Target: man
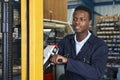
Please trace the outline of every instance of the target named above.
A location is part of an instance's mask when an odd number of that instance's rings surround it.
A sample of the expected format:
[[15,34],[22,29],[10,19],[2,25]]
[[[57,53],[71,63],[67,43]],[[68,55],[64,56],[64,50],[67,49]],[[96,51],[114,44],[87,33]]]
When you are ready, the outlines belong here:
[[65,74],[62,80],[100,80],[100,79],[104,73],[104,71],[106,67],[108,51],[108,47],[107,46],[103,40],[97,37],[90,31],[89,30],[89,26],[91,25],[92,21],[92,14],[89,8],[83,5],[81,5],[76,8],[73,14],[73,23],[72,21],[73,28],[75,32],[75,34],[68,35],[64,38],[60,42],[58,46],[59,46],[59,50],[58,54],[54,55],[51,59],[51,62],[55,64],[61,64],[61,62],[58,60],[62,60],[63,65],[64,63],[65,65]]

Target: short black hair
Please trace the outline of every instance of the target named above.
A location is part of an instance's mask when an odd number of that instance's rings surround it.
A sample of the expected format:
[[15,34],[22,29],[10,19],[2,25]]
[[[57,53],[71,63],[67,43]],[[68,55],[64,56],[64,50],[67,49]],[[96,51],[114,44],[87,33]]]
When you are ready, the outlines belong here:
[[92,11],[90,10],[91,9],[84,5],[80,5],[76,7],[74,11],[74,12],[80,10],[82,10],[88,12],[89,16],[89,20],[93,19],[92,18]]

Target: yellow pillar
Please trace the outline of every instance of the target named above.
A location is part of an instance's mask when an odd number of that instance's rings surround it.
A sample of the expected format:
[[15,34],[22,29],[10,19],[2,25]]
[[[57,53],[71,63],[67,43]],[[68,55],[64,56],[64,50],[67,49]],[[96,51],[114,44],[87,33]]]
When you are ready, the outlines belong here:
[[26,23],[27,20],[26,15],[26,0],[21,0],[21,32],[22,30],[21,34],[22,32],[21,37],[21,51],[22,49],[21,54],[21,68],[22,66],[21,71],[21,79],[23,80],[27,80],[26,76],[27,78],[27,54],[26,56],[27,52],[27,43],[26,45],[27,41],[27,36]]
[[43,0],[30,0],[29,6],[30,10],[29,9],[30,13],[29,11],[30,18],[29,16],[30,21],[29,22],[30,28],[29,32],[30,30],[30,50],[29,48],[30,52],[30,63],[29,67],[30,67],[29,79],[32,80],[43,80],[43,7],[42,9],[43,5]]
[[[27,74],[26,76],[27,72],[27,69],[26,71],[27,67],[25,66],[29,66],[29,80],[43,80],[43,0],[29,0],[29,3],[28,2],[27,4],[29,4],[29,42],[29,46],[26,45],[27,38],[27,34],[28,35],[26,31],[27,26],[26,21],[27,21],[26,10],[26,0],[21,0],[21,16],[22,38],[22,80],[26,80]],[[29,65],[25,65],[28,63],[26,63],[27,55],[26,57],[28,47],[29,49]]]

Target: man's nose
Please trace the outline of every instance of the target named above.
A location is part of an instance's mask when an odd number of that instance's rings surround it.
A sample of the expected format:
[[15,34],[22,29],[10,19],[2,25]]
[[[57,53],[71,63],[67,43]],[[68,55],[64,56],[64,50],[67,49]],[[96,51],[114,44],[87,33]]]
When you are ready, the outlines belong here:
[[80,20],[76,20],[75,23],[76,25],[80,25],[81,23],[81,21]]

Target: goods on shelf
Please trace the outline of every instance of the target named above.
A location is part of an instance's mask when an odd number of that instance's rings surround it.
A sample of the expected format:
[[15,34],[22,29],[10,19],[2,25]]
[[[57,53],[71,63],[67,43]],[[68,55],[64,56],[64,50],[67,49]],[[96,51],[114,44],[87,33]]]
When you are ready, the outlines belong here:
[[101,38],[107,43],[109,50],[108,56],[108,60],[107,67],[112,68],[116,68],[120,67],[120,23],[119,25],[120,21],[120,15],[116,14],[118,15],[108,16],[98,16],[96,19],[97,34],[97,36]]

